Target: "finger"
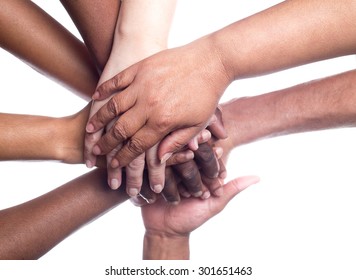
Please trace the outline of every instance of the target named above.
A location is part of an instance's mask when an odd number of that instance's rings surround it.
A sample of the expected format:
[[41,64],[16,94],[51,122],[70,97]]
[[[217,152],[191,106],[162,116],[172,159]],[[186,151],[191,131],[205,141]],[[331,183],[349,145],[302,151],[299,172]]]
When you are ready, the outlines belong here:
[[105,127],[107,124],[118,116],[130,109],[134,105],[135,101],[135,95],[129,93],[125,91],[115,95],[106,103],[90,118],[86,127],[86,132],[93,133]]
[[195,197],[199,197],[203,194],[202,190],[203,186],[199,170],[196,164],[192,159],[191,161],[173,166],[174,169],[180,177],[182,183],[190,194],[191,194]]
[[93,148],[100,138],[102,136],[103,130],[100,130],[95,133],[91,134],[86,133],[85,135],[84,148],[84,157],[85,163],[88,168],[91,168],[95,166],[96,164],[96,155],[93,154]]
[[161,192],[164,186],[165,182],[165,173],[166,165],[165,163],[161,163],[158,158],[157,153],[158,143],[151,148],[146,151],[146,155],[147,169],[148,170],[150,187],[154,192],[159,193]]
[[142,183],[143,185],[143,175],[145,164],[145,154],[141,154],[140,156],[135,159],[126,166],[126,189],[129,196],[132,197],[137,196],[141,189]]
[[177,184],[173,170],[169,167],[168,166],[165,170],[165,183],[164,187],[162,191],[162,195],[168,203],[177,204],[180,202],[180,197],[178,189]]
[[220,159],[219,161],[219,165],[220,169],[219,172],[219,176],[218,176],[221,180],[225,180],[227,176],[227,171],[225,163]]
[[220,203],[221,210],[225,207],[227,203],[239,193],[244,190],[248,187],[259,182],[259,177],[255,176],[245,176],[243,177],[237,178],[231,181],[224,185],[224,195],[218,198],[218,200],[222,201]]
[[213,195],[218,197],[223,195],[223,185],[224,183],[222,179],[218,178],[209,178],[205,176],[202,176],[202,181],[203,183],[209,190]]
[[210,212],[211,210],[210,216],[216,215],[218,213],[223,210],[230,200],[236,196],[239,193],[251,185],[257,183],[260,179],[256,176],[245,176],[247,177],[243,177],[235,179],[231,181],[224,185],[224,195],[219,197],[212,197],[210,201]]
[[147,201],[143,198],[140,196],[134,196],[136,197],[131,197],[130,200],[135,206],[140,207],[141,207],[147,204]]
[[163,162],[167,161],[170,156],[175,152],[179,151],[181,149],[196,135],[201,131],[201,127],[190,127],[183,129],[179,129],[173,132],[168,135],[160,142],[158,150],[158,156],[162,163]]
[[211,195],[211,193],[209,189],[203,184],[202,188],[202,192],[201,199],[206,200],[204,199],[208,199]]
[[199,145],[199,147],[194,153],[194,157],[202,173],[209,178],[214,178],[218,177],[219,173],[219,163],[214,151],[212,147],[207,143],[202,143],[204,144]]
[[[120,151],[116,154],[114,159],[112,160],[111,165],[114,167],[119,167],[117,166],[124,167],[135,158],[152,147],[160,141],[162,136],[156,133],[157,132],[146,125],[143,127],[127,141]],[[97,143],[102,141],[104,137]]]
[[120,168],[112,168],[109,164],[114,154],[116,153],[115,150],[114,150],[106,156],[107,158],[107,167],[108,179],[108,183],[111,189],[115,190],[119,188],[121,186],[122,182],[122,169]]
[[132,82],[133,81],[137,71],[137,65],[134,65],[119,73],[112,78],[101,84],[93,95],[92,98],[94,100],[101,100],[116,92],[125,88],[129,86]]
[[[137,117],[137,115],[134,110],[130,110],[118,118],[111,128],[103,136],[97,143],[93,149],[93,154],[98,155],[106,154],[135,134],[143,125],[144,125],[145,121],[142,116],[142,118]],[[126,164],[125,166],[145,151],[145,150],[141,149],[140,151],[131,156],[131,158],[125,162]]]
[[166,166],[170,166],[186,162],[193,159],[194,157],[194,152],[188,149],[189,150],[186,150],[175,153],[167,160],[166,165]]
[[215,118],[211,119],[211,121],[208,127],[208,128],[212,134],[213,135],[218,139],[224,139],[228,136],[226,131],[224,127],[222,115],[222,112],[219,106],[215,111],[215,115],[214,113]]
[[122,169],[120,168],[114,168],[108,167],[107,172],[108,170],[108,185],[109,185],[111,189],[115,190],[119,188],[121,186],[122,180]]
[[139,196],[143,198],[146,202],[150,204],[154,203],[157,199],[158,198],[156,193],[153,192],[149,186],[148,176],[147,172],[144,172],[143,181],[143,182]]
[[188,146],[190,149],[194,151],[198,149],[199,145],[199,144],[207,142],[211,139],[211,134],[209,130],[203,129],[205,130],[203,130],[191,140],[189,141]]
[[191,194],[190,194],[182,183],[183,182],[178,182],[177,185],[178,191],[180,195],[181,196],[185,198],[187,198],[191,197]]

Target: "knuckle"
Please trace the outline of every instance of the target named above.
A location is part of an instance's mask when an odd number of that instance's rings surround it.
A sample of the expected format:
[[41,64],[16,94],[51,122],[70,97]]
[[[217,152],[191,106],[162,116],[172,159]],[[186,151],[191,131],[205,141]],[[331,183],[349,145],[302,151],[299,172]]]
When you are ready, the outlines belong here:
[[115,139],[120,141],[126,139],[127,139],[127,135],[126,130],[123,125],[119,122],[116,122],[112,129],[112,134],[114,138]]
[[[144,157],[140,157],[142,156],[138,157],[132,161],[127,165],[128,166],[126,167],[134,170],[142,170],[143,173],[143,171],[145,163]],[[142,178],[142,173],[141,175]]]
[[109,116],[115,117],[119,115],[120,114],[120,110],[119,103],[118,101],[117,103],[115,98],[111,98],[107,103],[107,107],[108,113],[111,115]]
[[161,112],[158,114],[156,114],[160,117],[155,120],[157,128],[158,131],[162,133],[169,131],[174,127],[174,118],[173,118],[171,113],[169,112]]
[[143,147],[143,144],[140,139],[134,138],[132,138],[128,140],[127,145],[128,150],[135,155],[141,154],[145,151]]
[[120,87],[120,83],[121,79],[120,80],[120,75],[118,75],[114,76],[111,80],[111,88],[114,90]]
[[153,158],[151,157],[146,159],[147,167],[151,169],[155,169],[160,167],[160,163],[157,158]]

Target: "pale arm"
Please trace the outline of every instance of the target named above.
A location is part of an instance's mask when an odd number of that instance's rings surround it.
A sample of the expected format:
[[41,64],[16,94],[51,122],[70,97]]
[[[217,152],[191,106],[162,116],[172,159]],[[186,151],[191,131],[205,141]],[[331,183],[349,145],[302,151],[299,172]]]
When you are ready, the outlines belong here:
[[[152,0],[150,1],[140,0],[134,1],[123,1],[121,5],[115,32],[113,45],[109,59],[100,78],[98,85],[107,80],[117,73],[142,59],[166,48],[168,39],[169,31],[175,7],[175,0],[164,1],[160,0]],[[126,184],[130,195],[135,196],[140,190],[142,179],[142,175],[145,163],[145,154],[142,154],[126,167],[127,176],[127,180]],[[156,148],[149,150],[146,154],[151,186],[156,192],[160,192],[164,185],[164,172],[165,166],[160,164],[156,155]],[[94,166],[96,157],[93,153],[94,146],[101,136],[103,131],[102,130],[87,137],[85,141],[85,155],[87,167]],[[121,183],[121,168],[114,168],[108,163],[108,183],[113,189],[117,189]],[[108,101],[106,100],[93,103],[90,115],[92,115]],[[110,163],[113,153],[107,154],[107,162]],[[111,126],[110,124],[106,128],[108,131]],[[135,117],[133,117],[131,122],[135,122]]]

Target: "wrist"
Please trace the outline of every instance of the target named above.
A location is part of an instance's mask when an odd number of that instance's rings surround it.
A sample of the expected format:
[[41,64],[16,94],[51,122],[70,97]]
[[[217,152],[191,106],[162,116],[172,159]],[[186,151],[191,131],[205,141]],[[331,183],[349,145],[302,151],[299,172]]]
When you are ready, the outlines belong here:
[[273,100],[274,96],[270,95],[261,95],[259,96],[247,97],[234,99],[222,105],[223,111],[223,122],[228,135],[229,147],[234,148],[241,145],[251,143],[262,139],[271,137],[282,130],[281,125],[283,124],[283,120],[279,119],[277,115],[278,112]]
[[84,162],[83,156],[84,146],[85,127],[89,114],[90,104],[83,109],[79,112],[73,115],[57,119],[57,139],[60,139],[60,141],[56,146],[56,152],[57,160],[66,163],[75,164]]
[[160,232],[156,232],[146,231],[144,236],[143,253],[143,259],[148,260],[189,260],[189,234],[183,235],[168,234]]

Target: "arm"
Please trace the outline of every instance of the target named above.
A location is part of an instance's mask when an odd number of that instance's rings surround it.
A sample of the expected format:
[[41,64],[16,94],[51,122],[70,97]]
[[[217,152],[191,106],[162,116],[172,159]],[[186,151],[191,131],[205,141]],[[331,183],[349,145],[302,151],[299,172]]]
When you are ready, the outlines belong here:
[[83,163],[83,146],[84,128],[89,112],[89,106],[86,106],[83,110],[71,116],[60,118],[41,116],[21,115],[0,113],[0,128],[2,132],[0,134],[0,147],[7,147],[4,149],[0,149],[0,160],[55,160],[73,164],[78,163]]
[[326,129],[345,127],[354,127],[356,124],[356,70],[318,80],[313,81],[285,89],[257,96],[236,99],[222,105],[223,117],[223,121],[229,135],[228,140],[223,142],[226,146],[224,150],[229,151],[233,148],[240,145],[267,138],[296,133]]
[[[123,89],[121,93],[116,95],[92,118],[86,130],[91,133],[99,129],[118,115],[121,115],[115,125],[97,144],[104,155],[116,145],[125,141],[126,145],[115,155],[121,166],[125,166],[135,156],[161,140],[174,130],[175,134],[168,137],[161,143],[158,151],[160,160],[164,160],[175,150],[185,144],[205,125],[208,118],[213,112],[219,99],[228,85],[234,80],[264,74],[309,62],[354,53],[355,49],[356,26],[353,18],[356,8],[355,2],[350,0],[336,1],[303,0],[299,1],[287,1],[233,24],[182,47],[162,52],[143,61],[118,74],[99,88],[92,98],[99,99],[106,97],[110,94]],[[128,126],[128,121],[132,115],[139,116],[135,125]]]
[[106,171],[101,169],[96,169],[90,173],[86,174],[48,193],[37,198],[17,206],[0,211],[0,259],[37,259],[47,252],[77,229],[96,218],[105,212],[124,202],[128,197],[122,190],[114,192],[110,190],[106,184]]
[[[99,85],[110,78],[116,73],[121,71],[129,66],[146,57],[166,48],[170,26],[174,11],[175,5],[175,0],[164,1],[160,0],[144,1],[146,0],[137,0],[133,1],[123,1],[121,5],[115,32],[113,45],[109,59],[99,80]],[[163,189],[164,183],[164,173],[165,165],[161,165],[156,158],[156,152],[157,148],[153,148],[145,154],[141,153],[126,169],[127,191],[132,196],[136,196],[141,188],[143,170],[146,162],[149,173],[151,188],[158,193]],[[101,137],[103,130],[93,134],[86,138],[85,145],[85,152],[86,164],[90,167],[94,165],[96,156],[92,153],[94,145]],[[108,183],[113,189],[117,189],[121,183],[121,168],[116,168],[108,164]],[[93,103],[90,115],[92,115],[108,101],[106,100]],[[112,154],[107,154],[107,160],[110,164]],[[112,126],[109,124],[107,130]],[[135,116],[131,119],[135,121]]]
[[[55,80],[83,98],[88,99],[95,88],[98,78],[98,74],[87,49],[84,44],[51,17],[32,2],[28,1],[14,0],[12,1],[0,0],[0,24],[1,28],[0,37],[0,46],[28,64],[41,73]],[[85,84],[79,80],[86,80]]]

